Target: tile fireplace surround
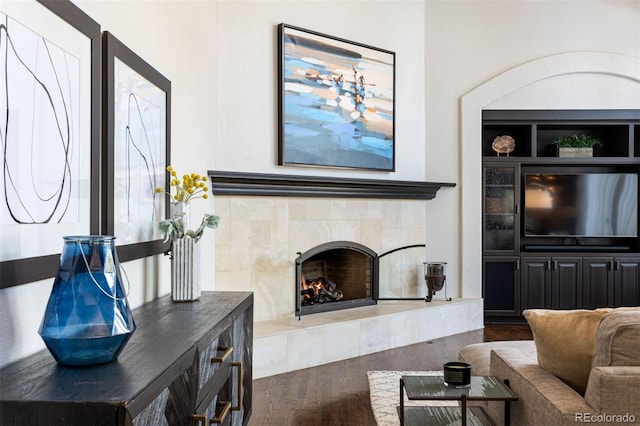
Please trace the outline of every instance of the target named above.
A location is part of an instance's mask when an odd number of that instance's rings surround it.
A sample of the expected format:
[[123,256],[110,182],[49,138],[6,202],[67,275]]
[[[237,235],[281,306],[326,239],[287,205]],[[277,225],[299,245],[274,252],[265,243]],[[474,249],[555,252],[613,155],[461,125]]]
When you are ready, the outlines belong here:
[[[258,378],[366,354],[483,327],[481,299],[455,299],[451,302],[397,301],[379,301],[377,305],[306,315],[299,322],[295,315],[295,259],[298,253],[331,241],[352,241],[367,246],[379,254],[401,247],[425,243],[425,200],[432,199],[440,187],[454,185],[422,183],[399,196],[396,189],[381,188],[377,185],[360,189],[358,194],[346,196],[340,191],[344,186],[327,190],[327,181],[319,188],[306,192],[308,182],[277,182],[274,188],[272,179],[266,186],[258,175],[242,175],[239,184],[234,181],[230,190],[226,185],[226,176],[236,176],[231,172],[209,172],[215,199],[216,212],[221,218],[220,226],[216,231],[216,291],[254,291],[254,377]],[[348,191],[353,191],[354,185],[348,181]],[[287,194],[289,184],[296,194]],[[422,268],[421,262],[416,262],[414,270]]]

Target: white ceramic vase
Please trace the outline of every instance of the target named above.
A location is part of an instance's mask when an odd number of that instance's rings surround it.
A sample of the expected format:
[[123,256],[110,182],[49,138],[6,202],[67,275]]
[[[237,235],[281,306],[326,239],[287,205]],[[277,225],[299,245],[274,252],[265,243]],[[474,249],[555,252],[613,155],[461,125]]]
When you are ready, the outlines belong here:
[[196,242],[193,238],[186,237],[173,240],[171,251],[172,256],[171,265],[171,289],[173,302],[184,302],[193,301],[199,299],[201,294],[200,251],[200,244]]

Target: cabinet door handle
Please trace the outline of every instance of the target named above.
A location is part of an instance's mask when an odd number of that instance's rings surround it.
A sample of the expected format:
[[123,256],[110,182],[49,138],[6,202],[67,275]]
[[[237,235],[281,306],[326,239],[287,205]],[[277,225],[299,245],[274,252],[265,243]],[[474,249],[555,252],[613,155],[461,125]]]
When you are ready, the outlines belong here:
[[237,406],[232,407],[232,410],[237,411],[241,410],[242,408],[242,399],[243,394],[242,387],[242,375],[243,370],[241,362],[233,362],[230,364],[234,367],[237,367],[237,371],[238,393],[238,401]]
[[614,270],[614,261],[612,260],[608,262],[608,269],[610,270]]
[[233,347],[229,347],[223,348],[218,348],[219,351],[224,351],[224,353],[219,357],[212,357],[211,359],[211,363],[222,363],[230,356],[233,351]]
[[615,270],[620,270],[620,261],[615,261]]
[[223,408],[219,417],[215,417],[210,419],[209,424],[222,424],[225,420],[231,410],[231,405],[232,405],[230,401],[222,401],[217,405],[223,405]]
[[207,419],[206,415],[193,414],[192,418],[197,426],[206,426],[207,424]]
[[555,259],[552,263],[552,268],[553,270],[557,270],[558,268],[558,263]]
[[517,204],[515,204],[514,209],[515,214],[519,214],[519,205]]
[[552,268],[551,263],[551,262],[549,259],[547,262],[546,268],[547,266],[547,270],[550,270]]
[[521,266],[520,265],[520,260],[516,260],[515,266],[516,270],[520,270]]

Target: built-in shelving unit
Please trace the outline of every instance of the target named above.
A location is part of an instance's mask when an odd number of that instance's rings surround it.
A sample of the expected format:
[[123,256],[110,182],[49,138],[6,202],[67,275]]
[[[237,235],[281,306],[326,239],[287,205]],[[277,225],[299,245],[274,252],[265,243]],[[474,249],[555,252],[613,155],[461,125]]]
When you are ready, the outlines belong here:
[[[525,213],[525,195],[526,189],[525,176],[540,172],[558,176],[564,174],[622,174],[635,183],[630,186],[637,192],[637,181],[640,170],[640,110],[488,110],[483,112],[482,144],[483,158],[483,290],[485,301],[485,314],[487,321],[522,321],[522,310],[530,308],[566,309],[640,305],[640,241],[635,223],[635,235],[578,235],[570,237],[560,234],[536,235]],[[559,157],[554,140],[559,137],[584,134],[600,139],[601,145],[594,148],[592,157]],[[516,142],[512,152],[498,156],[492,147],[493,139],[503,135],[511,136]],[[624,204],[630,215],[637,223],[638,197],[631,190],[635,205]],[[566,216],[574,215],[579,220],[581,213],[578,208]],[[564,187],[566,193],[575,189]]]
[[[522,162],[551,164],[562,163],[636,164],[640,153],[640,123],[640,110],[608,110],[604,111],[584,110],[542,111],[512,110],[488,110],[483,112],[483,157],[500,161],[512,161],[516,159]],[[594,158],[587,161],[583,158],[559,158],[553,140],[560,136],[569,136],[575,134],[586,134],[600,139],[602,146],[594,149]],[[510,135],[516,142],[515,150],[507,156],[497,157],[491,146],[495,136]]]

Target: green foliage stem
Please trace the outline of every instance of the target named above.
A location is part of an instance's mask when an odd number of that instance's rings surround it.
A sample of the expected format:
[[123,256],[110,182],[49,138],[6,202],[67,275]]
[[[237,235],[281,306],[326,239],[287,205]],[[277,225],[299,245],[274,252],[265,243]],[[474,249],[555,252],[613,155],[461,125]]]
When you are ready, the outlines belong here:
[[158,226],[160,230],[165,236],[164,242],[172,241],[179,238],[189,237],[194,238],[196,242],[201,238],[206,228],[214,229],[218,227],[220,218],[216,215],[208,214],[204,214],[201,224],[195,231],[185,229],[184,214],[186,213],[177,213],[174,217],[160,221]]
[[563,136],[555,139],[552,143],[560,148],[592,148],[596,146],[601,146],[600,140],[588,135],[583,134],[581,135]]

